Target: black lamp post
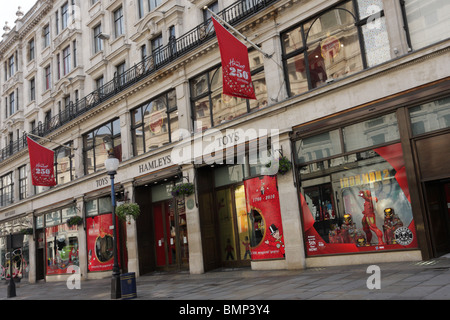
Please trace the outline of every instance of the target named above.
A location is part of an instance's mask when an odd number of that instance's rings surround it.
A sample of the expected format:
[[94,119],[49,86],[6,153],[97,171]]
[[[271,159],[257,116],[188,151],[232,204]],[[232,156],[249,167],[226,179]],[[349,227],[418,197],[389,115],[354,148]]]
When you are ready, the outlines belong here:
[[115,211],[116,203],[115,198],[114,177],[117,171],[119,164],[119,159],[115,158],[112,152],[108,152],[109,155],[107,160],[105,160],[105,167],[109,176],[110,176],[111,184],[112,214],[113,228],[113,256],[114,260],[112,273],[111,286],[111,298],[116,299],[121,298],[120,271],[118,264],[117,243],[117,235],[116,216]]

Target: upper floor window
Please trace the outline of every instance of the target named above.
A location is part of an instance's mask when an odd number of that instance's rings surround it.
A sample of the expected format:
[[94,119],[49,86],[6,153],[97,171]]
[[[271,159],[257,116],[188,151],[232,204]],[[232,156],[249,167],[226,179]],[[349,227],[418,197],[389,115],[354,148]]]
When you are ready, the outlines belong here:
[[144,0],[139,0],[137,1],[138,17],[139,19],[143,17],[144,15]]
[[11,94],[10,92],[9,99],[9,114],[10,116],[14,114],[16,110],[15,103],[15,94],[13,91]]
[[450,17],[450,2],[445,0],[431,0],[427,1],[405,0],[400,2],[402,3],[405,15],[409,32],[409,42],[412,49],[419,49],[450,37],[450,25],[449,21]]
[[68,182],[74,179],[73,170],[73,165],[72,160],[73,156],[71,150],[72,144],[74,143],[70,142],[64,145],[67,147],[60,147],[56,149],[54,153],[55,155],[55,170],[56,180],[58,185]]
[[118,9],[114,11],[114,27],[115,37],[119,37],[120,35],[124,34],[124,30],[123,19],[124,19],[123,15],[123,11],[122,7],[119,7]]
[[145,103],[141,106],[131,111],[132,125],[133,149],[135,156],[139,155],[167,144],[178,140],[178,112],[176,102],[176,94],[174,89]]
[[35,56],[35,42],[33,37],[28,43],[28,61],[30,61],[34,60]]
[[71,67],[70,65],[71,59],[71,51],[70,46],[68,46],[64,49],[63,50],[63,75],[67,75],[70,71]]
[[49,64],[44,70],[45,74],[45,90],[49,90],[51,87],[51,68]]
[[27,192],[27,174],[26,165],[24,165],[18,168],[19,176],[19,200],[22,200],[26,198]]
[[15,73],[15,56],[13,55],[9,57],[8,62],[8,71],[9,77],[12,77]]
[[150,11],[154,10],[157,7],[162,3],[162,0],[148,0],[149,10]]
[[96,53],[103,50],[103,41],[100,37],[100,36],[102,32],[101,24],[100,24],[95,27],[94,28],[94,53]]
[[155,64],[156,64],[160,63],[163,59],[162,53],[163,55],[162,47],[163,49],[163,44],[162,35],[158,35],[160,36],[157,36],[151,40],[151,49]]
[[68,2],[66,2],[61,8],[61,24],[62,30],[66,28],[68,26],[69,6]]
[[14,184],[13,181],[12,172],[9,173],[1,177],[0,178],[0,204],[1,206],[5,206],[10,204],[13,203],[13,188]]
[[29,81],[30,91],[30,101],[34,101],[36,97],[35,82],[35,78],[33,78]]
[[85,174],[89,174],[104,168],[104,161],[107,159],[109,151],[113,152],[114,156],[122,162],[122,148],[120,126],[120,122],[118,118],[89,132],[83,136],[83,144],[84,168]]
[[48,25],[44,26],[43,32],[44,48],[48,47],[50,44],[50,27],[51,26]]
[[288,91],[290,95],[296,95],[321,86],[331,81],[342,78],[390,59],[390,48],[386,28],[382,0],[377,0],[370,2],[372,6],[368,8],[367,1],[357,0],[358,8],[356,12],[352,1],[348,1],[321,14],[287,31],[282,34],[283,61],[285,69]]
[[267,94],[265,77],[263,65],[263,57],[257,50],[252,50],[248,53],[253,84],[257,100],[249,100],[230,96],[222,94],[222,67],[219,66],[196,77],[190,81],[190,85],[192,101],[192,112],[194,120],[194,126],[196,131],[202,131],[250,112],[267,106]]

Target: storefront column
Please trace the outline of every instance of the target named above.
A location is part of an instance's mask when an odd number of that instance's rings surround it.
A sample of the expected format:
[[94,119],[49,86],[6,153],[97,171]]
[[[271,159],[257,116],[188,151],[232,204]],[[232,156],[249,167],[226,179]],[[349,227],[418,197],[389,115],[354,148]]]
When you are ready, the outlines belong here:
[[[136,276],[139,276],[139,259],[137,237],[137,231],[136,222],[134,219],[130,219],[130,223],[126,222],[126,243],[128,262],[127,268],[129,273],[134,272]],[[124,191],[128,196],[129,201],[133,203],[135,202],[133,180],[129,180],[131,181],[122,182],[123,188],[124,186]]]
[[[122,161],[129,160],[132,156],[132,141],[130,127],[131,120],[131,116],[129,111],[125,109],[126,110],[121,110],[119,115],[120,121],[121,140],[122,154]],[[126,107],[125,105],[124,108]]]
[[[78,249],[79,265],[79,269],[81,280],[87,279],[88,273],[88,268],[87,270],[88,265],[87,250],[87,241],[86,243],[87,237],[86,235],[85,220],[84,223],[78,226]],[[79,195],[76,199],[76,207],[77,215],[82,217],[85,211],[84,204],[84,197]]]
[[[306,267],[305,253],[302,232],[300,213],[300,207],[294,177],[294,167],[284,175],[278,174],[278,184],[280,204],[280,208],[284,234],[286,267],[288,269],[302,269]],[[280,146],[284,155],[293,163],[293,159],[291,159],[291,145],[288,132],[280,136]]]
[[[186,129],[189,133],[192,129],[191,110],[182,106],[190,106],[189,96],[189,83],[186,79],[186,77],[182,71],[179,71],[179,79],[182,81],[179,83],[175,83],[175,87],[177,100],[177,106],[179,106],[178,113],[179,129]],[[183,137],[186,138],[188,137]]]
[[[200,222],[200,212],[197,203],[195,194],[194,194],[185,198],[187,231],[188,235],[189,253],[189,268],[191,274],[200,274],[204,273],[204,267],[202,246],[202,242]],[[183,167],[183,176],[188,177],[190,182],[195,182],[195,170],[192,164]],[[196,194],[199,191],[195,190]]]
[[[32,284],[36,283],[36,248],[38,244],[37,243],[37,234],[33,234],[33,235],[28,236],[29,257],[28,266],[28,282]],[[31,213],[27,214],[34,220],[34,215],[32,211]],[[32,228],[35,230],[35,227]],[[33,220],[33,224],[35,223]]]
[[281,45],[280,47],[281,40],[278,34],[262,43],[261,47],[264,52],[273,56],[270,58],[264,57],[264,69],[266,82],[268,101],[267,101],[269,106],[277,102],[282,101],[287,98],[287,94],[284,82],[284,72],[282,67],[279,61],[282,61],[281,56]]

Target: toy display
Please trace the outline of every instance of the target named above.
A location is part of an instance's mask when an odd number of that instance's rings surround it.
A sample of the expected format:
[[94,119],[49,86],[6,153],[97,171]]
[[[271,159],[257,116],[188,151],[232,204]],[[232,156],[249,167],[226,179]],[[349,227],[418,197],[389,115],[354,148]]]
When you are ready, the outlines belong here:
[[385,215],[383,228],[384,236],[384,241],[388,244],[395,244],[397,243],[394,236],[394,233],[398,228],[403,226],[403,223],[399,216],[396,214],[393,208],[388,208],[384,209],[384,215]]
[[378,228],[376,224],[376,219],[374,207],[373,202],[378,202],[377,198],[371,196],[371,192],[368,190],[363,190],[365,191],[360,191],[359,196],[364,199],[364,210],[362,211],[363,215],[362,223],[364,232],[366,233],[366,238],[368,243],[371,243],[372,235],[371,230],[375,233],[378,239],[378,244],[384,244],[383,238],[383,234]]

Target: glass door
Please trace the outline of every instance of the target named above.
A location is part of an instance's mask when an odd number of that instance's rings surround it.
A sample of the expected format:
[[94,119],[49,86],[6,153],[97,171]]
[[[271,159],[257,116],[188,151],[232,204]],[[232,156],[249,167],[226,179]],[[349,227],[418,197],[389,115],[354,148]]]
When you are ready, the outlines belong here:
[[184,199],[170,199],[153,204],[153,217],[155,232],[155,238],[156,266],[161,268],[175,268],[188,267],[189,257],[186,219],[186,215],[184,205]]
[[250,249],[250,244],[244,186],[242,185],[230,186],[224,188],[216,189],[217,208],[221,255],[222,265],[227,266],[235,266],[248,265],[251,258]]

